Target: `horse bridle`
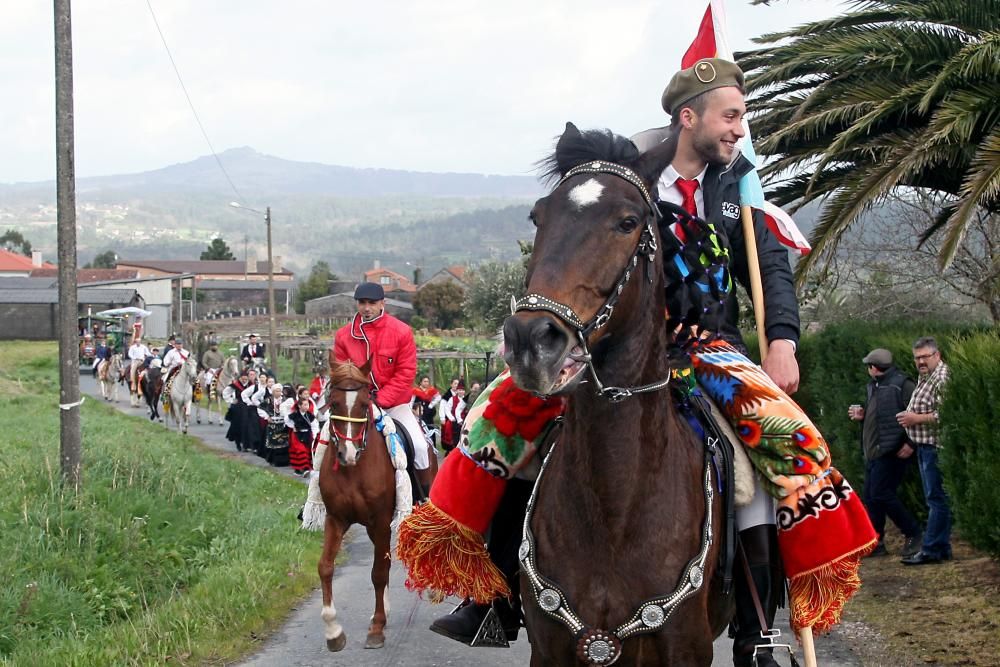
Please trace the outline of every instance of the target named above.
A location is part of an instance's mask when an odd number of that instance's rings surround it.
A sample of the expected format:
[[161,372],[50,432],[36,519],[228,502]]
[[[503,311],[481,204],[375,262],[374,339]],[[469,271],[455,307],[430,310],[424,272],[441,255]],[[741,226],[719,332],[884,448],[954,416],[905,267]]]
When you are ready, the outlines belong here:
[[[331,430],[333,439],[338,442],[342,441],[356,443],[360,441],[360,445],[356,445],[358,453],[358,457],[366,450],[367,442],[368,426],[370,422],[370,418],[368,414],[364,417],[353,417],[341,415],[336,415],[332,413],[329,416]],[[364,425],[360,435],[349,436],[340,432],[333,423],[336,421],[351,423],[363,423]],[[340,387],[332,386],[330,388],[336,389],[340,391],[357,391],[357,389],[348,389]]]
[[604,303],[589,320],[584,321],[572,307],[536,293],[530,293],[517,300],[512,300],[512,314],[522,311],[545,311],[555,316],[575,331],[583,353],[570,358],[585,363],[597,388],[597,393],[613,402],[619,402],[635,394],[658,391],[669,385],[670,377],[648,384],[631,387],[604,386],[598,376],[587,341],[590,335],[604,327],[610,319],[633,272],[637,269],[640,257],[646,257],[645,271],[647,281],[653,283],[652,269],[658,248],[653,226],[661,214],[644,183],[634,171],[616,163],[597,160],[585,163],[568,170],[552,190],[557,189],[570,178],[583,173],[602,173],[616,176],[635,186],[651,210],[635,250],[625,264],[625,268]]

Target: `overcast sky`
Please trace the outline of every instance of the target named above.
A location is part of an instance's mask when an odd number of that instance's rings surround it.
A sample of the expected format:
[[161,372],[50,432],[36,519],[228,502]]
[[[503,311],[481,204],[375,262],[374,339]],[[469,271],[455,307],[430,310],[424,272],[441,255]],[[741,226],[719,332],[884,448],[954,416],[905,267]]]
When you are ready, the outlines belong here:
[[[660,94],[694,35],[708,0],[422,0],[286,0],[149,0],[197,111],[217,152],[244,145],[281,158],[349,166],[508,174],[533,173],[532,163],[544,155],[569,119],[582,128],[607,127],[625,135],[667,122],[659,104]],[[210,153],[177,80],[145,0],[76,0],[73,4],[77,176],[105,175],[154,169]],[[4,0],[0,5],[0,182],[47,180],[55,178],[52,3],[39,0]],[[775,0],[771,6],[751,7],[748,0],[727,0],[731,48],[747,49],[753,36],[844,12],[844,4],[827,0]]]

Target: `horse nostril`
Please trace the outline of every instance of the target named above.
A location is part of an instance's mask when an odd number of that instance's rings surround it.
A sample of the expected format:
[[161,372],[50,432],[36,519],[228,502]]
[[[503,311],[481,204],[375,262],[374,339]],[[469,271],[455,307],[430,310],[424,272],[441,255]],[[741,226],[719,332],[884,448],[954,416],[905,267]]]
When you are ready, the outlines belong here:
[[562,330],[553,322],[547,318],[539,318],[534,321],[530,329],[530,335],[529,339],[532,346],[541,351],[546,351],[561,348],[564,342],[564,335]]

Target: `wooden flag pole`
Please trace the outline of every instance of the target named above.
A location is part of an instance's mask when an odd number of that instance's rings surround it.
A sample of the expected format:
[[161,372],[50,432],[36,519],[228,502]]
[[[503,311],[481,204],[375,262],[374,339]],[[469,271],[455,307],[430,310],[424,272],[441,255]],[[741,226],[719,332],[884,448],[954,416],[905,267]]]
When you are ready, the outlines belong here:
[[[761,364],[767,357],[769,343],[765,330],[765,316],[763,298],[762,281],[751,207],[746,205],[741,205],[741,215],[751,288],[751,295],[753,306],[761,359]],[[803,651],[805,667],[817,667],[817,662],[811,627],[803,627],[799,633],[799,637]]]
[[766,358],[769,344],[765,330],[765,317],[761,275],[751,206],[741,204],[741,214],[751,287],[751,294],[762,364]]

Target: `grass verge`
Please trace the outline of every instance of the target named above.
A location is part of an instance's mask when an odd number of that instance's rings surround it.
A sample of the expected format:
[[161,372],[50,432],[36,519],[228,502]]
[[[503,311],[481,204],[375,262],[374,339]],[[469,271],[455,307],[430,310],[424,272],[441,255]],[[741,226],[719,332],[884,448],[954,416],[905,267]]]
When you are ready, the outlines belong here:
[[82,405],[84,467],[82,492],[75,496],[60,485],[57,353],[55,344],[13,342],[0,345],[0,515],[0,557],[0,665],[82,665],[223,664],[247,653],[317,582],[315,571],[322,535],[299,531],[295,516],[304,498],[301,483],[208,452],[193,439],[170,432],[159,425],[122,415],[94,400]]
[[898,556],[903,539],[890,530],[885,539],[891,555],[864,559],[862,570],[863,587],[846,607],[843,632],[866,667],[943,666],[961,665],[986,667],[1000,664],[997,649],[1000,645],[1000,564],[959,539],[953,539],[954,560],[932,565],[908,566],[901,564]]

